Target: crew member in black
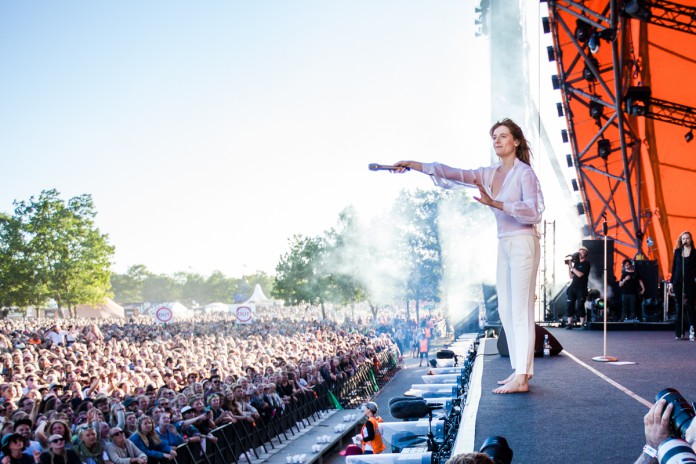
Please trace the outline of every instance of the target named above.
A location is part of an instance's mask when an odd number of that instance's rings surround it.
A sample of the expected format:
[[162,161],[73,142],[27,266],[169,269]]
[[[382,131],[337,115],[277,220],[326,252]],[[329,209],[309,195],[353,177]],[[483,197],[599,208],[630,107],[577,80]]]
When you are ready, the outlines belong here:
[[591,264],[587,259],[588,249],[582,246],[578,249],[578,260],[570,260],[568,264],[569,268],[569,276],[572,280],[567,292],[567,324],[566,329],[572,329],[573,325],[573,317],[576,313],[580,323],[583,327],[585,323],[585,302],[588,292],[588,283]]
[[671,284],[672,292],[675,297],[675,307],[676,311],[675,330],[676,339],[681,339],[684,334],[689,332],[690,326],[694,325],[696,321],[694,307],[694,302],[696,298],[696,255],[694,252],[692,236],[690,232],[686,231],[680,235],[675,248],[672,269]]
[[637,319],[639,296],[645,292],[645,287],[643,282],[636,273],[632,260],[628,259],[624,259],[621,277],[619,284],[621,289],[622,305],[622,313],[621,320],[628,321]]

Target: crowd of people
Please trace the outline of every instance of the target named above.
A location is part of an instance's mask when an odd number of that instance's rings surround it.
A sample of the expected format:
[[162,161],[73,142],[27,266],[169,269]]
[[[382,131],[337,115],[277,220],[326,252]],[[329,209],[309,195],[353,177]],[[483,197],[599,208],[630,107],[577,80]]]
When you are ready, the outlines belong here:
[[228,316],[213,316],[161,325],[146,317],[95,322],[90,320],[1,320],[0,353],[3,381],[0,385],[0,420],[2,424],[2,463],[140,463],[171,460],[176,457],[175,447],[186,442],[208,443],[215,440],[212,430],[229,423],[263,421],[282,414],[287,405],[310,393],[316,385],[336,386],[354,374],[361,364],[374,362],[376,354],[384,350],[398,351],[391,330],[359,323],[338,323],[269,318],[247,325],[236,325]]

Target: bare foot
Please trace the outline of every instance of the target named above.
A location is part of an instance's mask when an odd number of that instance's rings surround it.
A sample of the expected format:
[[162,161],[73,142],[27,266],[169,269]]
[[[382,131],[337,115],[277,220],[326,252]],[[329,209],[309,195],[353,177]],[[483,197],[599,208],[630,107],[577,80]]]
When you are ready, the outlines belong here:
[[498,385],[504,385],[512,381],[515,377],[515,373],[513,372],[509,377],[504,380],[498,381],[497,382]]
[[520,375],[516,375],[514,379],[506,384],[493,390],[493,393],[500,394],[523,393],[529,391],[528,379],[527,375],[521,374]]
[[[497,384],[502,385],[504,385],[510,382],[515,379],[516,374],[513,372],[509,377],[504,380],[498,381],[497,380]],[[531,380],[533,377],[533,375],[527,375],[527,380]]]

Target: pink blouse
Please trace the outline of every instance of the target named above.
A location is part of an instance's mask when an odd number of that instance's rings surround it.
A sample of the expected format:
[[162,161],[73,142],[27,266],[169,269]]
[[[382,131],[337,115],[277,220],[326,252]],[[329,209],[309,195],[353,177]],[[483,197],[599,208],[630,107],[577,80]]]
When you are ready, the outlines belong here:
[[515,159],[513,167],[507,174],[499,192],[495,198],[491,195],[491,187],[496,170],[501,164],[470,170],[454,168],[438,163],[423,163],[423,173],[430,175],[436,185],[445,188],[457,188],[462,186],[475,187],[473,180],[477,179],[484,187],[489,195],[495,200],[503,203],[503,210],[490,207],[496,218],[498,234],[498,238],[520,235],[532,235],[540,237],[535,224],[540,224],[544,207],[543,196],[539,182],[532,168],[518,159]]

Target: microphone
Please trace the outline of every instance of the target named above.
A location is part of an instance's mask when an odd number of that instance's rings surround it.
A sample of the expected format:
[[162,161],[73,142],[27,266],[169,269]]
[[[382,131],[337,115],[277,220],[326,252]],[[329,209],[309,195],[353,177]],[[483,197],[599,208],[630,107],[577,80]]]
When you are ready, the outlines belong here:
[[[402,168],[392,165],[383,165],[375,163],[370,163],[368,166],[369,170],[374,171],[384,170],[391,171],[397,171],[395,170]],[[410,170],[410,168],[405,168],[406,171]]]
[[431,405],[424,401],[413,401],[403,400],[394,402],[390,407],[390,412],[391,416],[397,419],[402,419],[406,420],[413,419],[419,419],[428,416],[433,410],[442,409],[443,405],[439,403]]
[[398,396],[400,397],[395,397],[391,398],[388,402],[389,407],[391,407],[394,403],[402,401],[418,401],[422,402],[424,400],[420,397],[408,396]]

